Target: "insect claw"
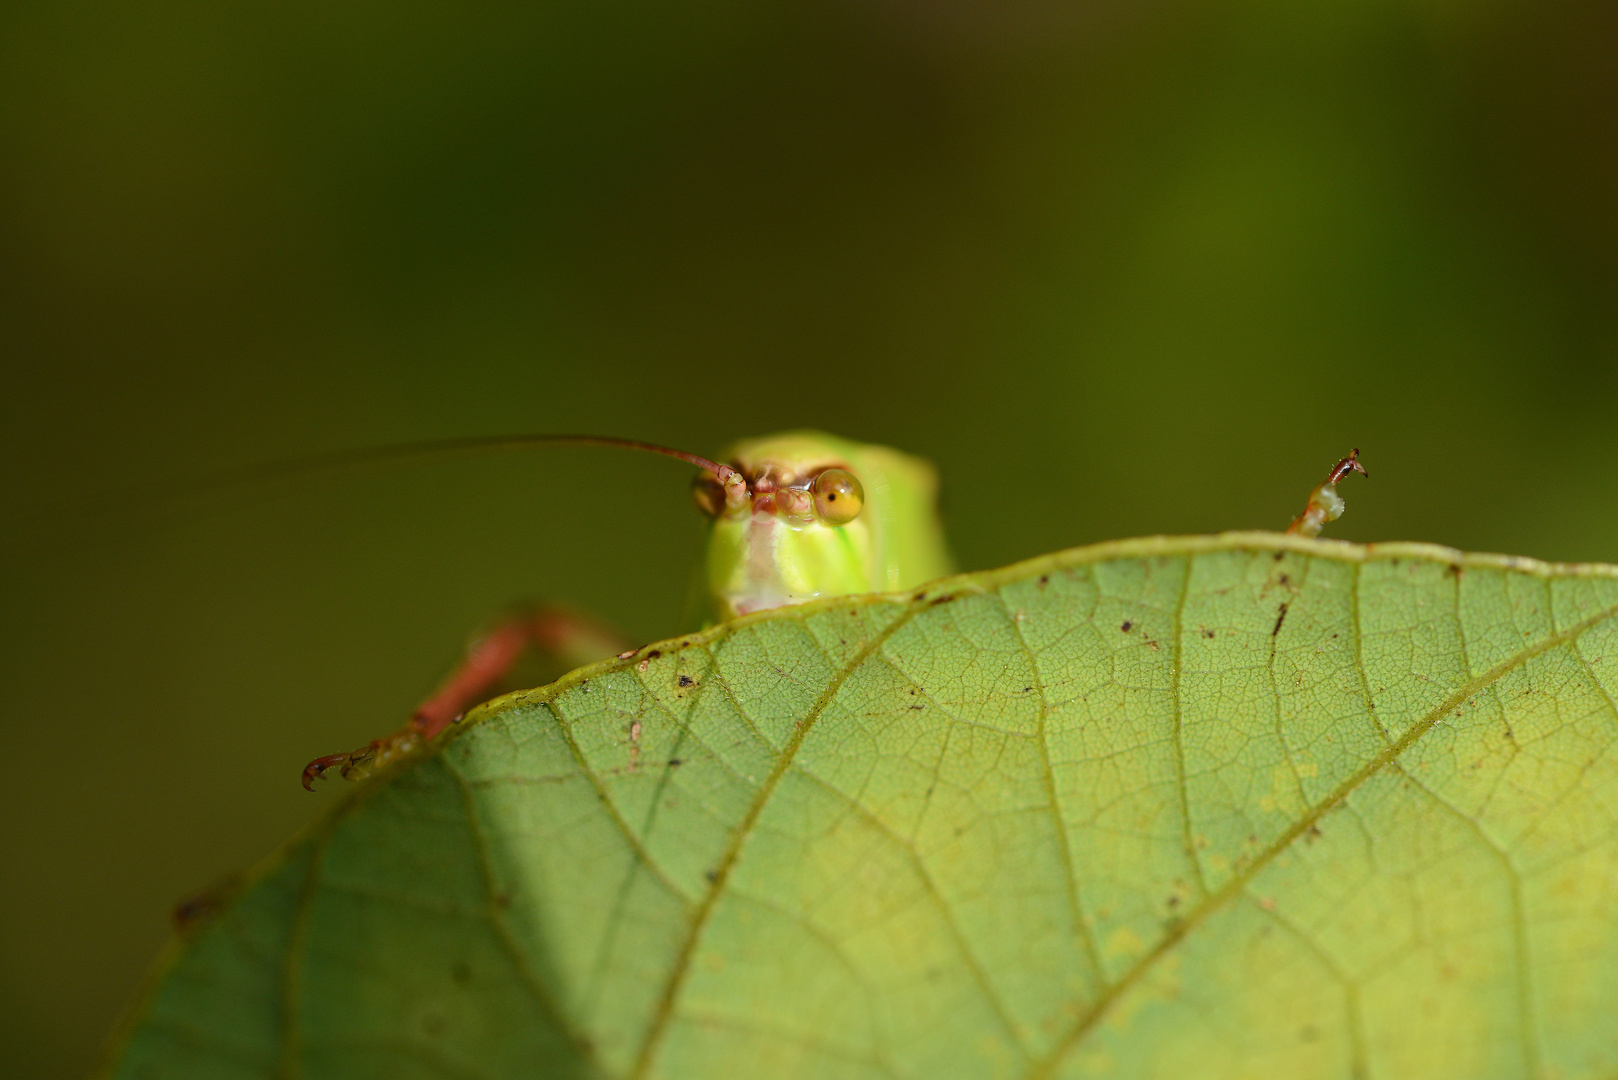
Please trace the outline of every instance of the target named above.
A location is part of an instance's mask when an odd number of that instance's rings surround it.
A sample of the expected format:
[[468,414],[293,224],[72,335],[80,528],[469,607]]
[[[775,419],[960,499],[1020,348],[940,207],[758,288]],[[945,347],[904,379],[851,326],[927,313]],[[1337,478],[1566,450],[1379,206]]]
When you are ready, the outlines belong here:
[[313,792],[313,784],[315,780],[322,778],[323,774],[331,768],[351,758],[351,754],[344,753],[319,757],[308,763],[305,767],[302,774],[302,783],[306,790]]
[[423,741],[420,734],[414,727],[408,727],[402,731],[384,739],[375,740],[363,748],[347,753],[328,755],[314,759],[303,769],[302,782],[306,790],[313,791],[313,782],[335,767],[343,778],[350,781],[362,779],[377,768],[418,749]]
[[1350,455],[1340,461],[1333,469],[1326,483],[1332,485],[1338,482],[1351,471],[1358,472],[1368,478],[1368,472],[1358,460],[1359,448],[1352,448]]

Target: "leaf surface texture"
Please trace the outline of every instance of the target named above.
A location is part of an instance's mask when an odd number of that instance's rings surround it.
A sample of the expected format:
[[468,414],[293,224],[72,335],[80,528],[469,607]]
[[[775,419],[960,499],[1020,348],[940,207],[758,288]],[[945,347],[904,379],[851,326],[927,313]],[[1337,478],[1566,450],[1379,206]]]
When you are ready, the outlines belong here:
[[1416,544],[1364,547],[1255,534],[1118,542],[943,581],[917,594],[788,608],[643,650],[482,708],[441,748],[371,781],[264,867],[219,917],[176,946],[126,1030],[110,1074],[119,1077],[1147,1077],[1599,1077],[1618,1071],[1618,758],[1618,570],[1476,556]]

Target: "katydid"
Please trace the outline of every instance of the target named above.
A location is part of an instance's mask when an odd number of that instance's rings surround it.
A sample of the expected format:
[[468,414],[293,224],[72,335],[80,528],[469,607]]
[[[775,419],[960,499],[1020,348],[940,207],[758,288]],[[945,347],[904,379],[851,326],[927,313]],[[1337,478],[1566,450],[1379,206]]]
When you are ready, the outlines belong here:
[[[707,623],[816,599],[863,593],[906,591],[952,571],[936,509],[936,475],[930,463],[885,447],[857,443],[814,431],[796,431],[737,443],[728,451],[726,464],[654,444],[589,436],[549,436],[462,440],[317,460],[312,465],[450,451],[516,447],[548,443],[614,446],[676,457],[700,468],[692,489],[697,506],[712,520],[700,577]],[[545,605],[508,616],[470,644],[465,658],[401,731],[355,751],[316,758],[302,772],[305,787],[334,767],[351,780],[439,735],[491,689],[527,649],[535,649],[576,667],[617,653],[623,642],[609,629],[575,612]],[[1334,484],[1350,471],[1365,472],[1356,450],[1332,469],[1287,532],[1312,537],[1343,512]]]
[[[856,443],[813,431],[797,431],[735,444],[722,464],[686,452],[627,440],[568,436],[466,442],[421,448],[426,452],[548,442],[618,446],[676,457],[702,468],[692,489],[696,503],[713,520],[701,574],[706,619],[711,622],[823,597],[906,590],[952,571],[935,507],[936,475],[929,462],[883,447]],[[356,751],[317,758],[303,770],[304,787],[333,767],[352,779],[436,736],[489,691],[527,649],[536,649],[575,666],[608,657],[623,647],[610,630],[578,614],[548,606],[519,612],[501,621],[469,645],[466,657],[434,694],[418,708],[405,730]],[[401,456],[384,450],[376,456]]]

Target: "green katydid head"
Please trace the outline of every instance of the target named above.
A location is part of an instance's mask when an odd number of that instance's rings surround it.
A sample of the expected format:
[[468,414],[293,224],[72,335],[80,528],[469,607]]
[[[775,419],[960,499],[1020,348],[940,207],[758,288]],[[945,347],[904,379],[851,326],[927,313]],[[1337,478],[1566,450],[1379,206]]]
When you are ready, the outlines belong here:
[[855,443],[815,431],[797,431],[737,443],[726,455],[727,467],[699,475],[693,489],[698,505],[714,519],[704,564],[704,589],[715,620],[828,596],[905,590],[951,571],[935,509],[936,475],[929,463],[888,448]]

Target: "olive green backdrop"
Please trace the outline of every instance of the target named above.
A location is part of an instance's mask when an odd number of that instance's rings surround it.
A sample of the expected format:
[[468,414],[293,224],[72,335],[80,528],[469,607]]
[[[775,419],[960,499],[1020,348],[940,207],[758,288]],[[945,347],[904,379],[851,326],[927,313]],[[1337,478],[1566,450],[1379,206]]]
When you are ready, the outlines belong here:
[[836,3],[208,3],[10,3],[0,15],[0,542],[5,570],[0,647],[6,781],[0,791],[0,1040],[8,1076],[81,1076],[163,938],[173,900],[260,856],[335,797],[298,788],[302,763],[397,727],[480,621],[516,597],[559,597],[602,613],[643,641],[678,631],[700,528],[679,465],[610,452],[561,452],[370,471],[176,501],[139,494],[236,464],[395,440],[510,431],[605,431],[716,453],[730,438],[803,424],[904,447],[939,463],[957,555],[974,568],[1118,535],[1284,526],[1333,459],[1359,444],[1373,479],[1346,481],[1342,539],[1417,539],[1566,560],[1618,560],[1618,17],[1610,4],[1416,2],[1158,4],[886,0]]

